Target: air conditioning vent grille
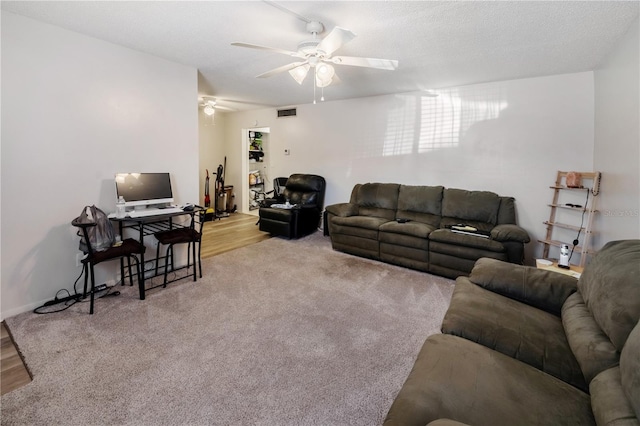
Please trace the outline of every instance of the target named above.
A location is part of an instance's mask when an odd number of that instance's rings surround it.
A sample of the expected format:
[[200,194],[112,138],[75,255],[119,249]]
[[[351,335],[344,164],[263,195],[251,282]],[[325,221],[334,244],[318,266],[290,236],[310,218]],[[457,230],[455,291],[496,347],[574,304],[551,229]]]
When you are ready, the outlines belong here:
[[277,117],[283,117],[296,116],[296,109],[294,108],[290,109],[277,110]]

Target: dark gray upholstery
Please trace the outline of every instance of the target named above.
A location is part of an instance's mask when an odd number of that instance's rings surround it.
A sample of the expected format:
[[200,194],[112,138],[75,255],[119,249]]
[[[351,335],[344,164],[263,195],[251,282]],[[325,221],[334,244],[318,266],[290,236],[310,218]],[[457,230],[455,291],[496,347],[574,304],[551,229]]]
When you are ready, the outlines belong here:
[[454,224],[462,222],[475,226],[483,230],[490,230],[497,222],[498,213],[500,205],[500,198],[497,194],[486,191],[470,191],[452,188],[444,190],[442,205],[442,213],[444,224]]
[[[354,185],[349,202],[327,206],[325,214],[325,234],[330,235],[333,248],[345,252],[452,278],[462,275],[468,275],[477,259],[485,257],[522,264],[525,244],[529,241],[529,234],[516,224],[515,203],[513,197],[501,197],[494,193],[486,191],[470,191],[459,189],[446,189],[442,186],[422,186],[385,183],[367,183]],[[489,238],[453,233],[447,226],[465,223],[492,234]]]
[[500,352],[531,365],[568,383],[584,391],[588,388],[579,365],[569,347],[560,317],[493,292],[474,284],[465,277],[461,277],[457,280],[451,304],[442,323],[442,332],[459,336]]
[[585,269],[580,280],[561,274],[484,258],[477,261],[469,277],[459,277],[442,326],[443,335],[429,336],[410,374],[389,410],[385,425],[424,425],[440,418],[472,425],[517,424],[582,425],[586,424],[640,426],[640,244],[640,240],[614,241],[604,246]]
[[[578,287],[588,308],[597,323],[609,337],[617,349],[621,350],[631,331],[640,320],[640,253],[638,249],[636,240],[610,242],[602,249],[597,258],[585,271],[578,283]],[[621,267],[612,267],[612,265],[621,265]]]
[[635,415],[636,419],[640,419],[640,323],[638,323],[632,331],[622,351],[620,359],[620,372],[623,391],[632,408]]
[[515,359],[457,336],[445,335],[433,335],[426,340],[408,377],[386,416],[384,426],[422,426],[441,417],[476,426],[515,425],[595,425],[588,394],[560,380]]

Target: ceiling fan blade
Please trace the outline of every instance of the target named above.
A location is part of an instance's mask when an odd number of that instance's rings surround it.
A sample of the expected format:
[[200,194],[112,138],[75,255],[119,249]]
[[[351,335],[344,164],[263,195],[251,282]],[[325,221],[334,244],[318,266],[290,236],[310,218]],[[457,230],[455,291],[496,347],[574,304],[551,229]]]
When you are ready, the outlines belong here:
[[229,107],[218,105],[220,104],[216,104],[215,109],[219,109],[225,111],[237,111],[237,109]]
[[285,12],[290,14],[295,17],[307,23],[313,22],[308,18],[303,16],[274,2],[275,1],[267,0],[263,0],[264,2]]
[[375,68],[379,69],[388,70],[395,70],[398,66],[398,60],[371,58],[356,57],[342,56],[336,56],[329,59],[324,59],[339,65],[343,65],[365,67]]
[[336,26],[319,44],[316,49],[323,51],[326,55],[330,55],[337,50],[343,45],[355,38],[356,34],[349,30]]
[[230,45],[241,47],[251,48],[260,50],[264,50],[283,54],[296,57],[300,57],[298,52],[291,51],[283,49],[253,44],[240,42],[234,42]]
[[307,61],[303,61],[301,62],[296,62],[285,65],[271,70],[256,76],[256,78],[265,78],[270,77],[279,73],[280,73],[291,70],[299,66],[303,65],[307,63]]

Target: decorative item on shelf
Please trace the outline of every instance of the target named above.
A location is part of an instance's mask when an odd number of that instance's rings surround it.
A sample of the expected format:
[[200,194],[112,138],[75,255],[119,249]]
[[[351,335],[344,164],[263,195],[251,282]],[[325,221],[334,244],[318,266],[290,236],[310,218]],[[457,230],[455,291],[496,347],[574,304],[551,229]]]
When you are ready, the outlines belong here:
[[565,179],[566,186],[569,188],[582,188],[582,177],[581,173],[577,172],[568,172]]

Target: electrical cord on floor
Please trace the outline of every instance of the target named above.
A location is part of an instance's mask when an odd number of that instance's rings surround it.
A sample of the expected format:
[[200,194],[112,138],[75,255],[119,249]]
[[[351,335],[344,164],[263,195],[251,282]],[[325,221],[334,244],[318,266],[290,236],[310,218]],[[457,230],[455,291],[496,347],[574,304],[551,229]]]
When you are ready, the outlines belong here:
[[[34,309],[33,313],[40,314],[48,314],[52,313],[61,312],[69,308],[79,301],[81,295],[77,291],[76,286],[78,282],[82,276],[84,272],[84,266],[79,276],[76,279],[73,285],[75,295],[72,296],[68,290],[64,289],[59,290],[54,297],[54,299],[46,302],[42,305]],[[44,308],[48,308],[52,306],[60,304],[60,303],[64,303],[65,306],[61,308],[43,311]],[[67,296],[63,298],[58,298],[58,295],[62,292],[66,292]]]
[[[40,314],[47,314],[61,312],[68,309],[75,304],[82,301],[82,294],[79,293],[77,289],[77,284],[85,271],[86,265],[85,265],[73,284],[74,296],[66,289],[59,290],[54,297],[54,299],[46,302],[42,305],[34,309],[33,313]],[[98,299],[110,295],[115,296],[121,293],[118,291],[111,293],[112,287],[106,287],[106,292],[98,297]],[[51,307],[64,303],[64,307],[58,308],[50,308]],[[57,297],[62,293],[64,294],[65,291],[68,296],[62,297]],[[95,293],[102,291],[105,289],[100,290],[94,289]],[[50,309],[44,309],[49,307]]]

